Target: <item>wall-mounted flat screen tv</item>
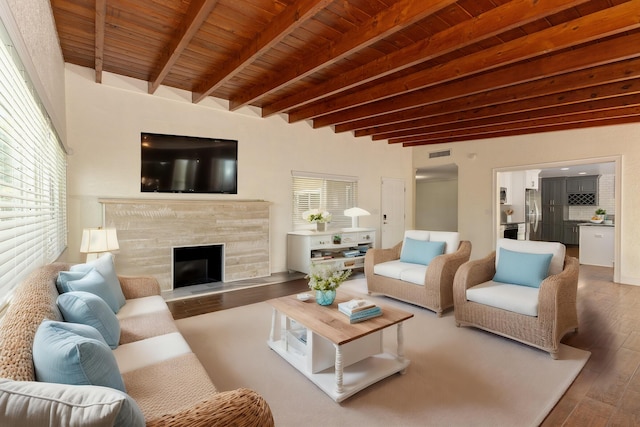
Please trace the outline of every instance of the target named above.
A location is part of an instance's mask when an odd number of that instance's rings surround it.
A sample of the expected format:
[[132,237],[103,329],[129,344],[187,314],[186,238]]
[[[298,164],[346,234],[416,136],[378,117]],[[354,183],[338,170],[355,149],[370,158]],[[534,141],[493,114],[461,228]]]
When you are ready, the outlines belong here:
[[224,139],[141,133],[141,192],[199,193],[214,193],[237,194],[237,157],[238,141]]

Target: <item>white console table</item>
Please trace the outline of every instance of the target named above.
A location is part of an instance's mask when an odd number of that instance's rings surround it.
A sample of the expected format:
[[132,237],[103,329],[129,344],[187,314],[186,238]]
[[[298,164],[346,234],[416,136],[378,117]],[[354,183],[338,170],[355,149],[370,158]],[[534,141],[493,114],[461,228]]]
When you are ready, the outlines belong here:
[[365,228],[350,228],[321,231],[304,230],[289,232],[287,238],[287,269],[309,274],[311,263],[330,263],[337,264],[341,269],[359,268],[364,267],[364,252],[357,256],[345,257],[344,251],[367,247],[372,248],[375,241],[375,229]]

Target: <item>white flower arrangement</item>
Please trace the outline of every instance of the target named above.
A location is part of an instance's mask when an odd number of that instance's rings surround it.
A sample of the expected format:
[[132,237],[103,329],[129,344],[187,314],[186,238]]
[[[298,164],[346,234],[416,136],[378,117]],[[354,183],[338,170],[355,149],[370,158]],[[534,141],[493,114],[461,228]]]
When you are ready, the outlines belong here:
[[352,271],[350,269],[342,270],[338,268],[335,264],[327,263],[321,264],[311,264],[310,273],[304,277],[309,279],[309,288],[313,290],[325,291],[330,290],[335,290],[350,276]]
[[331,222],[332,216],[328,211],[316,209],[311,210],[305,211],[302,215],[303,219],[310,223],[318,223],[316,222],[324,223]]

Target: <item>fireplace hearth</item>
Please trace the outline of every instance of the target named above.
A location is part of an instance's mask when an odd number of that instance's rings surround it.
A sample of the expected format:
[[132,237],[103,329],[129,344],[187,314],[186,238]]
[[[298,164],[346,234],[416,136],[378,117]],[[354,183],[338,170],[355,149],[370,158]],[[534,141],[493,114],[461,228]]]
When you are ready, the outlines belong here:
[[224,244],[213,244],[209,245],[174,247],[172,252],[173,260],[172,267],[173,285],[174,289],[180,287],[219,282],[223,282],[224,264]]

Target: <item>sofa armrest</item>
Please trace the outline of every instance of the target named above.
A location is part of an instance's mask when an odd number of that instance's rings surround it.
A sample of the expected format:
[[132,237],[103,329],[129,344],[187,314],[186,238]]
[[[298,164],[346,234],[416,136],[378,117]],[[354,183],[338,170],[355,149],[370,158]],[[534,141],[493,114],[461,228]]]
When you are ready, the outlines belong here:
[[132,299],[161,294],[159,283],[154,277],[146,276],[118,276],[125,299]]
[[455,274],[461,265],[469,260],[471,252],[471,241],[461,241],[456,252],[453,253],[436,256],[429,264],[425,278],[425,285],[430,281],[441,286],[451,287],[452,286]]
[[579,271],[579,263],[577,259],[573,257],[565,256],[565,262],[563,271],[558,274],[549,276],[541,282],[538,298],[539,304],[539,317],[542,319],[553,319],[558,312],[558,306],[565,304],[571,304],[575,306],[577,299],[577,286]]
[[401,242],[391,248],[385,249],[376,249],[372,248],[368,250],[365,255],[365,276],[373,276],[374,272],[374,266],[380,263],[399,259],[401,251],[402,246],[402,242]]
[[458,301],[462,302],[466,300],[466,290],[476,285],[483,283],[492,279],[495,274],[495,262],[496,254],[494,250],[491,254],[484,258],[467,262],[461,265],[454,277],[453,289],[454,295],[454,304]]
[[235,390],[217,393],[190,408],[174,413],[165,415],[159,418],[147,422],[147,427],[157,427],[162,426],[183,427],[244,426],[252,426],[271,427],[275,425],[270,408],[264,398],[254,391],[246,388],[240,388]]

